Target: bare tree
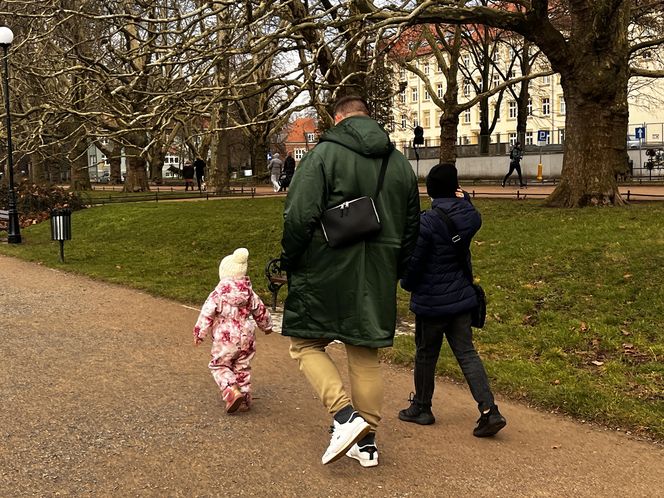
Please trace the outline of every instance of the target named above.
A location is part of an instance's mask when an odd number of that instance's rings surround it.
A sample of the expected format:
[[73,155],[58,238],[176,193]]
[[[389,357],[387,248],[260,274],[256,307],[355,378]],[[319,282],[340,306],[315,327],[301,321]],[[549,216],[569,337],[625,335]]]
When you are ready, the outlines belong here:
[[630,55],[664,44],[664,36],[654,30],[642,33],[637,40],[631,41],[630,26],[633,20],[652,17],[661,11],[661,2],[635,5],[631,0],[576,0],[565,3],[536,0],[529,2],[506,1],[485,6],[469,3],[464,7],[451,6],[445,1],[420,1],[413,9],[407,4],[398,8],[377,6],[369,0],[363,0],[359,6],[366,17],[381,26],[398,23],[426,24],[443,22],[465,24],[472,22],[519,33],[539,47],[550,61],[552,69],[560,74],[567,107],[565,151],[561,181],[548,200],[550,206],[580,206],[624,203],[617,188],[614,172],[626,161],[626,136],[628,120],[627,90],[629,77],[634,76],[663,77],[663,68],[654,69],[630,66]]

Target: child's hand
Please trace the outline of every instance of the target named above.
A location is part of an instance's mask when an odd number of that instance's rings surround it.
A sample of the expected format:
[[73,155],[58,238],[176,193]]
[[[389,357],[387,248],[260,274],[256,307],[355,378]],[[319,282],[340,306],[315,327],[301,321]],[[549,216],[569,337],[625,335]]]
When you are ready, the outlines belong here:
[[269,328],[271,329],[268,329],[264,331],[265,335],[268,335],[272,333],[273,331],[273,329]]
[[464,191],[460,188],[458,188],[455,193],[456,197],[459,198],[464,198],[465,196]]
[[203,338],[201,338],[198,336],[194,336],[194,346],[197,346],[203,342]]

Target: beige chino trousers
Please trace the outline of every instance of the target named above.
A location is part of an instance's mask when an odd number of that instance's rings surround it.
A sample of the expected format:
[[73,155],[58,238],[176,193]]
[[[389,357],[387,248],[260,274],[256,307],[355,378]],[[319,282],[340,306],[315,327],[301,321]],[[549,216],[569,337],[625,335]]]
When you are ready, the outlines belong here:
[[298,361],[299,367],[329,412],[333,414],[346,406],[351,404],[375,431],[381,418],[381,413],[383,397],[383,382],[377,349],[344,344],[346,350],[351,391],[350,399],[345,391],[339,370],[326,351],[326,347],[333,341],[326,339],[305,339],[290,337],[290,356]]

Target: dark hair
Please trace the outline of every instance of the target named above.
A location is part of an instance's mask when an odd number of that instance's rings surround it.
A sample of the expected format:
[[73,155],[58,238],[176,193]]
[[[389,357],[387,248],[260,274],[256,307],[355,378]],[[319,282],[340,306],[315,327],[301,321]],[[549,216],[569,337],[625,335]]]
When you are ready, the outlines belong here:
[[361,97],[357,95],[348,95],[337,100],[334,107],[334,111],[335,117],[337,114],[362,113],[368,115],[369,111],[367,102]]

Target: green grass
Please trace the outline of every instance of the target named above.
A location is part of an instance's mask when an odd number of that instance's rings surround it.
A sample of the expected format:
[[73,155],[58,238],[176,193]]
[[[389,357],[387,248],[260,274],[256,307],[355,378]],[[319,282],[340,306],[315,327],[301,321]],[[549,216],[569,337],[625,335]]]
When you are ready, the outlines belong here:
[[[570,210],[546,209],[536,201],[476,200],[485,222],[472,247],[474,270],[489,296],[487,327],[475,333],[477,345],[496,391],[591,420],[664,438],[664,282],[664,204],[638,204],[625,208]],[[269,300],[263,269],[266,261],[279,255],[283,202],[279,197],[194,202],[111,205],[73,213],[73,240],[65,243],[66,264],[59,263],[57,243],[50,241],[48,222],[23,230],[24,243],[18,246],[0,245],[0,252],[136,288],[198,306],[216,283],[218,259],[243,245],[250,250],[250,275],[258,293]],[[413,338],[400,336],[386,355],[391,361],[407,364],[413,361]],[[446,346],[438,366],[439,374],[461,379],[460,371]],[[410,321],[407,293],[399,291],[399,317]]]

